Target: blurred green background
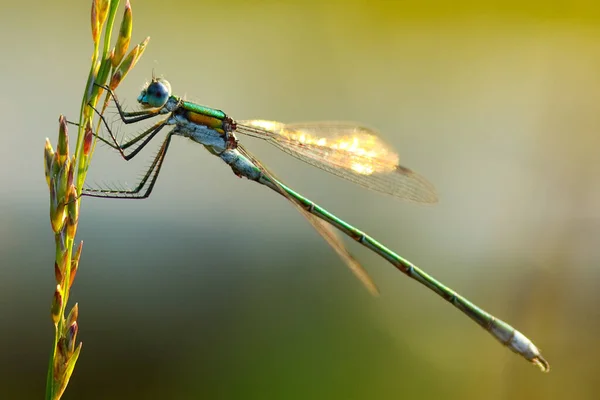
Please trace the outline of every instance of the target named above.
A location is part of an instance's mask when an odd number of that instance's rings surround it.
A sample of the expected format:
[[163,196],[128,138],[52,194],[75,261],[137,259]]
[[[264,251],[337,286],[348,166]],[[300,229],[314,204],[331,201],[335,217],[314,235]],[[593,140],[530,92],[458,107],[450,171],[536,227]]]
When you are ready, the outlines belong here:
[[[64,399],[439,399],[598,399],[599,348],[600,174],[600,7],[589,1],[455,1],[240,1],[133,1],[135,43],[152,36],[144,57],[117,92],[131,106],[152,71],[169,79],[176,94],[224,110],[237,119],[262,118],[289,121],[329,119],[361,121],[380,130],[384,139],[400,151],[402,163],[427,176],[439,190],[441,201],[435,208],[407,204],[356,187],[294,160],[263,143],[243,138],[247,146],[291,186],[383,242],[465,296],[531,337],[553,366],[548,376],[507,350],[458,311],[362,247],[347,243],[381,288],[382,297],[373,299],[293,207],[267,189],[235,177],[223,163],[192,142],[176,137],[152,198],[142,201],[84,199],[78,237],[86,242],[71,298],[79,303],[83,351]],[[43,173],[42,155],[45,136],[56,142],[59,113],[76,120],[91,53],[89,1],[31,2],[2,1],[0,7],[1,80],[0,111],[2,118],[0,225],[0,386],[3,399],[41,399],[53,332],[49,310],[54,285],[53,264],[54,245],[48,217],[48,194]],[[151,156],[125,164],[106,147],[98,147],[88,182],[132,182]]]

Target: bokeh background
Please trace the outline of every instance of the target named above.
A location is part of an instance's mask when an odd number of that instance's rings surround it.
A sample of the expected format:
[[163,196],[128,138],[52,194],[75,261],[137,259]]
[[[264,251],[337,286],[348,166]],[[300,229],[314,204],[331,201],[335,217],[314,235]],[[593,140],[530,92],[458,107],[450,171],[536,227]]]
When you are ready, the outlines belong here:
[[[553,366],[550,375],[543,374],[499,344],[461,313],[362,247],[347,243],[381,288],[382,297],[373,299],[293,207],[267,189],[233,176],[229,168],[194,143],[176,137],[152,198],[142,201],[84,199],[78,237],[86,242],[71,298],[79,303],[83,351],[64,399],[563,399],[598,399],[600,363],[599,263],[600,259],[600,6],[591,1],[240,1],[133,1],[135,43],[152,36],[144,57],[117,92],[131,106],[152,71],[169,79],[175,93],[224,110],[237,119],[262,118],[289,121],[330,119],[361,121],[380,130],[384,139],[400,151],[403,163],[428,177],[437,186],[441,201],[435,208],[408,204],[356,187],[286,156],[268,145],[244,138],[245,144],[291,186],[383,242],[465,296],[532,337]],[[41,399],[53,332],[48,310],[53,290],[53,239],[48,220],[48,195],[43,173],[42,153],[45,136],[56,142],[59,113],[76,120],[91,53],[88,1],[36,2],[1,1],[0,6],[0,112],[2,119],[0,157],[0,386],[3,399]],[[139,162],[124,163],[106,147],[98,147],[89,177],[92,182],[133,182],[153,153],[148,150]]]

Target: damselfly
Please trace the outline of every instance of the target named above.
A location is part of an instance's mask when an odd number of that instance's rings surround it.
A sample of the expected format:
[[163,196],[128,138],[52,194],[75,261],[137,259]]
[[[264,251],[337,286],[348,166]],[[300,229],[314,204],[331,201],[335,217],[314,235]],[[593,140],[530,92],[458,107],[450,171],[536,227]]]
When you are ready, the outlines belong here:
[[434,188],[427,180],[408,168],[398,165],[398,154],[384,143],[373,130],[353,123],[327,122],[288,124],[263,120],[236,121],[222,111],[193,103],[171,94],[171,86],[166,80],[153,78],[137,98],[142,110],[125,113],[113,92],[105,87],[114,101],[122,122],[126,124],[136,123],[153,117],[162,116],[157,122],[129,141],[119,144],[106,119],[99,113],[110,138],[97,137],[102,141],[118,151],[125,160],[133,159],[164,127],[172,127],[149,168],[136,187],[130,190],[98,189],[85,189],[82,195],[109,198],[147,198],[151,193],[161,169],[173,135],[187,137],[202,145],[211,153],[219,157],[229,165],[235,174],[266,186],[285,197],[300,211],[335,250],[371,292],[377,293],[377,288],[357,260],[350,255],[332,226],[385,259],[400,271],[432,290],[472,319],[502,343],[545,371],[549,371],[549,364],[530,340],[511,326],[483,310],[374,239],[293,190],[281,182],[238,142],[236,133],[265,140],[285,152],[305,162],[362,186],[400,198],[419,203],[435,203],[437,198]]

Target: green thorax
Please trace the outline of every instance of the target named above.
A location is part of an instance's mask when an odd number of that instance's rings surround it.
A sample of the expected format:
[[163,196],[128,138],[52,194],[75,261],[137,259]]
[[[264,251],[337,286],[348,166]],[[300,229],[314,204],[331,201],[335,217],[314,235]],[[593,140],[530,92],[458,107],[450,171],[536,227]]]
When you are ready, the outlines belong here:
[[222,111],[211,108],[194,103],[182,100],[176,96],[172,96],[178,103],[177,113],[184,116],[187,120],[195,124],[202,125],[213,129],[222,134],[223,134],[225,130],[224,123],[228,116]]
[[181,101],[181,107],[188,111],[189,111],[209,117],[216,118],[222,120],[226,118],[226,114],[223,111],[204,106],[194,103],[186,101]]

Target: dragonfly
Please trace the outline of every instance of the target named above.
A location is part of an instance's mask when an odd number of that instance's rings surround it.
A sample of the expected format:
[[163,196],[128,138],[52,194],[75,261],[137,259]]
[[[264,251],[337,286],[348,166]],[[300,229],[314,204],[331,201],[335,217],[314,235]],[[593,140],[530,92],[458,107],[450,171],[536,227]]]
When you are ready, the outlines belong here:
[[114,103],[123,124],[132,124],[158,117],[158,121],[130,139],[120,143],[103,113],[96,110],[110,138],[95,134],[98,139],[119,152],[126,161],[132,159],[165,128],[171,128],[146,172],[133,189],[95,188],[84,188],[82,196],[109,198],[142,199],[150,196],[158,177],[173,136],[183,136],[202,145],[212,154],[224,161],[237,176],[266,186],[284,197],[300,211],[338,254],[371,293],[378,294],[378,289],[357,259],[349,253],[335,229],[382,257],[400,271],[436,293],[474,321],[501,343],[545,372],[549,372],[550,366],[530,339],[507,323],[490,314],[370,236],[284,184],[240,143],[236,134],[264,140],[287,154],[327,172],[366,188],[416,203],[436,203],[438,199],[434,186],[426,179],[409,168],[400,165],[398,153],[382,141],[376,131],[360,124],[348,122],[316,122],[287,124],[268,120],[235,120],[222,111],[188,101],[172,94],[170,83],[166,79],[154,77],[142,90],[137,100],[140,106],[138,111],[124,111],[116,95],[110,88],[103,86]]

